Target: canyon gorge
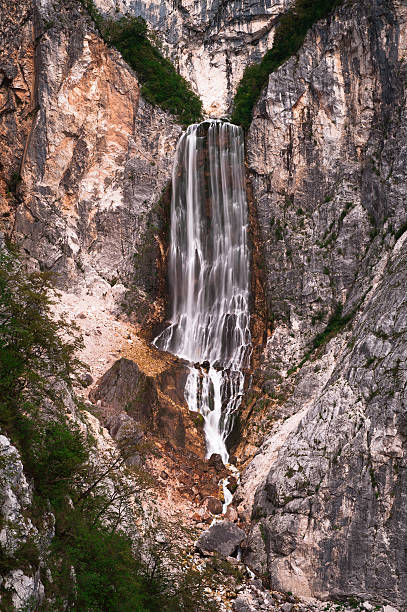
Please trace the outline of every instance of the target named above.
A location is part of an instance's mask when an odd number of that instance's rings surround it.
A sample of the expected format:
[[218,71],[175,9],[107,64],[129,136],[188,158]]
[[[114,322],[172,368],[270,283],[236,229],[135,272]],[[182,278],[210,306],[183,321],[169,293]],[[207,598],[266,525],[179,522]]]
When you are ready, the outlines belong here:
[[[1,333],[8,329],[7,277],[14,292],[20,274],[31,274],[41,295],[44,287],[53,295],[47,328],[60,317],[83,338],[75,347],[81,362],[74,385],[47,365],[49,391],[34,414],[48,432],[57,414],[88,446],[72,477],[72,491],[61,507],[63,494],[43,485],[22,439],[20,422],[3,409],[0,418],[0,610],[194,610],[274,611],[367,610],[402,612],[407,609],[407,297],[407,120],[407,4],[401,0],[343,0],[309,28],[299,48],[266,76],[246,131],[231,122],[236,92],[248,66],[259,63],[276,41],[281,20],[312,0],[151,0],[0,0],[0,252],[7,253],[0,282],[5,298],[0,304]],[[140,567],[152,568],[145,584],[151,587],[159,559],[168,553],[163,567],[176,582],[170,599],[153,605],[121,593],[119,604],[96,605],[89,594],[77,600],[89,558],[78,552],[81,536],[63,516],[71,511],[96,517],[90,527],[120,525],[119,533],[140,548]],[[151,102],[148,85],[102,32],[100,22],[112,22],[139,17],[147,24],[149,42],[172,64],[202,102],[202,116],[188,128],[176,115]],[[25,300],[32,299],[31,286],[23,282]],[[18,274],[8,259],[18,253]],[[0,348],[5,354],[13,340],[3,340]],[[104,539],[103,558],[112,552]],[[39,361],[52,363],[52,351]],[[96,579],[91,589],[103,591]]]

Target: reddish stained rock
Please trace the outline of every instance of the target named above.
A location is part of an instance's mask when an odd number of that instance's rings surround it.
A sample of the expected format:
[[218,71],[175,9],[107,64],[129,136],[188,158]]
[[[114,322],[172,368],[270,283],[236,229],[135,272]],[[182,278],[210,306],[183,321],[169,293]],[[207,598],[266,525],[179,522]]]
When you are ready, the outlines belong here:
[[225,519],[231,522],[236,522],[238,519],[238,515],[237,511],[233,506],[229,506],[225,514]]
[[[89,394],[90,399],[95,402],[100,402],[101,412],[101,418],[104,423],[113,414],[125,412],[147,433],[167,440],[170,448],[186,450],[203,460],[205,453],[205,444],[201,420],[197,419],[196,415],[188,410],[183,393],[186,371],[184,363],[175,359],[169,363],[163,362],[166,367],[163,371],[154,376],[147,375],[133,359],[121,358],[100,378],[96,386]],[[184,475],[182,481],[192,488],[191,476]]]
[[214,497],[209,497],[205,500],[205,504],[208,511],[212,514],[218,515],[222,513],[223,507],[223,506],[222,502],[218,499]]
[[219,454],[212,454],[210,458],[209,459],[208,464],[209,466],[214,468],[217,472],[221,472],[225,471],[225,467],[221,457]]

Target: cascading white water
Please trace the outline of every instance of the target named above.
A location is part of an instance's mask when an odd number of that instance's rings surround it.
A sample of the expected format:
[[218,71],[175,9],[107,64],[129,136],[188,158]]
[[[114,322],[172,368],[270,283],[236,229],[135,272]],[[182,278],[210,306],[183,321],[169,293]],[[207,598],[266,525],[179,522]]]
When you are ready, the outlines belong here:
[[171,238],[169,257],[169,283],[172,308],[171,324],[155,339],[154,344],[162,350],[168,351],[190,362],[190,369],[185,389],[185,396],[190,409],[203,414],[208,457],[214,453],[220,454],[225,464],[228,460],[226,441],[233,424],[233,416],[239,408],[244,388],[244,371],[250,357],[251,337],[249,326],[249,264],[247,203],[244,180],[244,148],[242,130],[237,126],[216,120],[210,120],[189,127],[178,143],[172,177]]

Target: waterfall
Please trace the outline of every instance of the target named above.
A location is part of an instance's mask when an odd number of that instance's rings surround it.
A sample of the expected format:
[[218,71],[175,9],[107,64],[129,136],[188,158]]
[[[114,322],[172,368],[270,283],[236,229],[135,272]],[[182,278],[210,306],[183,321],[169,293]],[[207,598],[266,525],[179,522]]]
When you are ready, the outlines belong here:
[[249,262],[247,205],[244,177],[244,147],[242,131],[238,126],[216,120],[211,120],[189,126],[177,145],[172,179],[171,234],[169,257],[169,282],[172,311],[170,324],[153,342],[158,347],[190,362],[185,395],[190,410],[200,412],[203,416],[208,457],[214,453],[220,454],[225,464],[228,460],[226,441],[232,428],[234,415],[239,408],[244,388],[245,374],[251,351],[251,336],[249,326]]

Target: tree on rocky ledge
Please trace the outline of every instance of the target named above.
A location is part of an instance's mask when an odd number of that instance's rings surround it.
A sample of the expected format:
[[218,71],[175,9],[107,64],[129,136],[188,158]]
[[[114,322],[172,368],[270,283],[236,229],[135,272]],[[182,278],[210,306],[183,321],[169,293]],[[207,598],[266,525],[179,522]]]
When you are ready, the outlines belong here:
[[[137,507],[137,497],[145,487],[151,487],[151,481],[144,471],[124,466],[128,457],[141,449],[131,440],[122,441],[121,447],[102,458],[92,456],[94,443],[80,414],[80,404],[74,395],[74,383],[79,381],[83,365],[75,356],[81,342],[76,327],[65,318],[57,318],[52,313],[53,282],[48,274],[27,271],[18,256],[12,251],[2,248],[0,254],[0,417],[1,432],[8,436],[21,454],[25,473],[32,479],[35,496],[30,509],[30,519],[41,530],[42,515],[51,511],[55,521],[55,535],[45,549],[40,540],[31,540],[28,553],[28,541],[15,553],[0,546],[0,574],[5,577],[23,562],[30,572],[40,571],[45,589],[45,597],[35,609],[47,612],[69,609],[132,612],[184,611],[217,610],[206,596],[204,587],[211,583],[211,575],[186,567],[181,549],[167,529],[165,548],[150,534],[129,529],[128,514],[129,500],[133,498]],[[71,404],[74,418],[67,418],[66,402]],[[9,601],[7,592],[2,592],[3,603]]]

